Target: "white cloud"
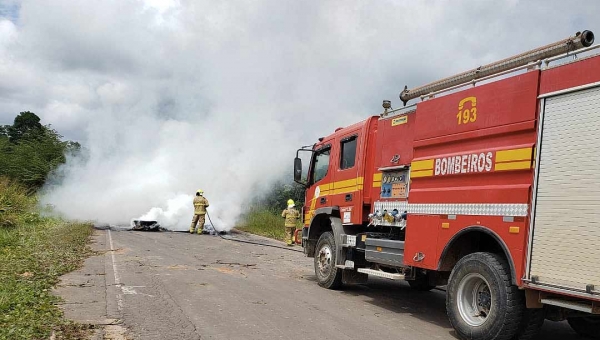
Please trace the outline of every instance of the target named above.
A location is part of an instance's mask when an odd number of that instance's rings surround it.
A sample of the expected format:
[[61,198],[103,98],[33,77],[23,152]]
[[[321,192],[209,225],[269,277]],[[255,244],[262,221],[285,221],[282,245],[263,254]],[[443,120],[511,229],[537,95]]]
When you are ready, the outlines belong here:
[[[165,208],[182,194],[191,194],[199,187],[204,189],[216,217],[230,226],[256,184],[262,185],[289,172],[295,148],[380,111],[381,99],[391,99],[399,107],[398,94],[405,84],[412,87],[563,38],[581,29],[600,31],[594,14],[600,13],[600,3],[589,1],[579,7],[562,1],[372,1],[200,1],[112,0],[97,2],[77,0],[21,1],[17,20],[0,19],[0,124],[9,124],[19,111],[33,110],[65,136],[77,139],[90,149],[88,164],[72,161],[63,170],[67,179],[45,197],[67,216],[123,224],[155,207]],[[184,228],[191,216],[191,203],[180,222],[170,222]]]

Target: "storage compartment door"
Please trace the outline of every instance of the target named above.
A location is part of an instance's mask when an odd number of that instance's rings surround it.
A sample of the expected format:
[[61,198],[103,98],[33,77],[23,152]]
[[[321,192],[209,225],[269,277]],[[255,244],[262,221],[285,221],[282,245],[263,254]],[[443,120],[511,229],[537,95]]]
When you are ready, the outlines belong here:
[[530,278],[536,278],[539,284],[565,289],[600,293],[600,86],[588,89],[558,95],[545,99],[539,164],[530,266]]

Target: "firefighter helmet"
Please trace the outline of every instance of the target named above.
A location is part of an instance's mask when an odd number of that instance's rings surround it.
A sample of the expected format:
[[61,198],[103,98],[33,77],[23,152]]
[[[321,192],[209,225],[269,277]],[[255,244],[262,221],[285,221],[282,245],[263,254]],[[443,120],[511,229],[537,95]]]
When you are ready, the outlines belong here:
[[291,199],[290,198],[287,202],[288,207],[292,207],[296,205],[295,204],[293,200]]
[[203,195],[203,190],[202,189],[198,189],[196,193],[201,196]]

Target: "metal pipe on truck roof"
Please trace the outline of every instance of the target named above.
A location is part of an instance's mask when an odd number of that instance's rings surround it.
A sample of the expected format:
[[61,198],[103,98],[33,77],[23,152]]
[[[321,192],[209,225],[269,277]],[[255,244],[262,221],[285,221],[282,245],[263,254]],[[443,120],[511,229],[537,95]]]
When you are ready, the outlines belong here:
[[467,83],[477,79],[485,77],[534,62],[562,54],[592,45],[594,41],[594,35],[592,31],[586,30],[582,32],[578,32],[572,37],[541,47],[483,66],[422,86],[410,90],[406,86],[399,96],[405,106],[409,100],[454,86]]

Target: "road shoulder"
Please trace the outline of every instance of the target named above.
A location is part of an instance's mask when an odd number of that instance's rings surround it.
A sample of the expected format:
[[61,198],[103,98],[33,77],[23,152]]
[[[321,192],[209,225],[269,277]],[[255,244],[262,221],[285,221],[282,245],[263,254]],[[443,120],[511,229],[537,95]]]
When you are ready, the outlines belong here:
[[115,282],[115,277],[112,267],[112,253],[110,245],[109,232],[105,230],[95,230],[90,242],[90,247],[97,254],[88,258],[80,269],[61,276],[60,281],[52,292],[64,300],[59,307],[63,310],[65,318],[81,324],[91,325],[94,330],[90,338],[94,340],[107,339],[113,339],[118,340],[127,339],[126,330],[122,325],[116,298],[120,289]]

